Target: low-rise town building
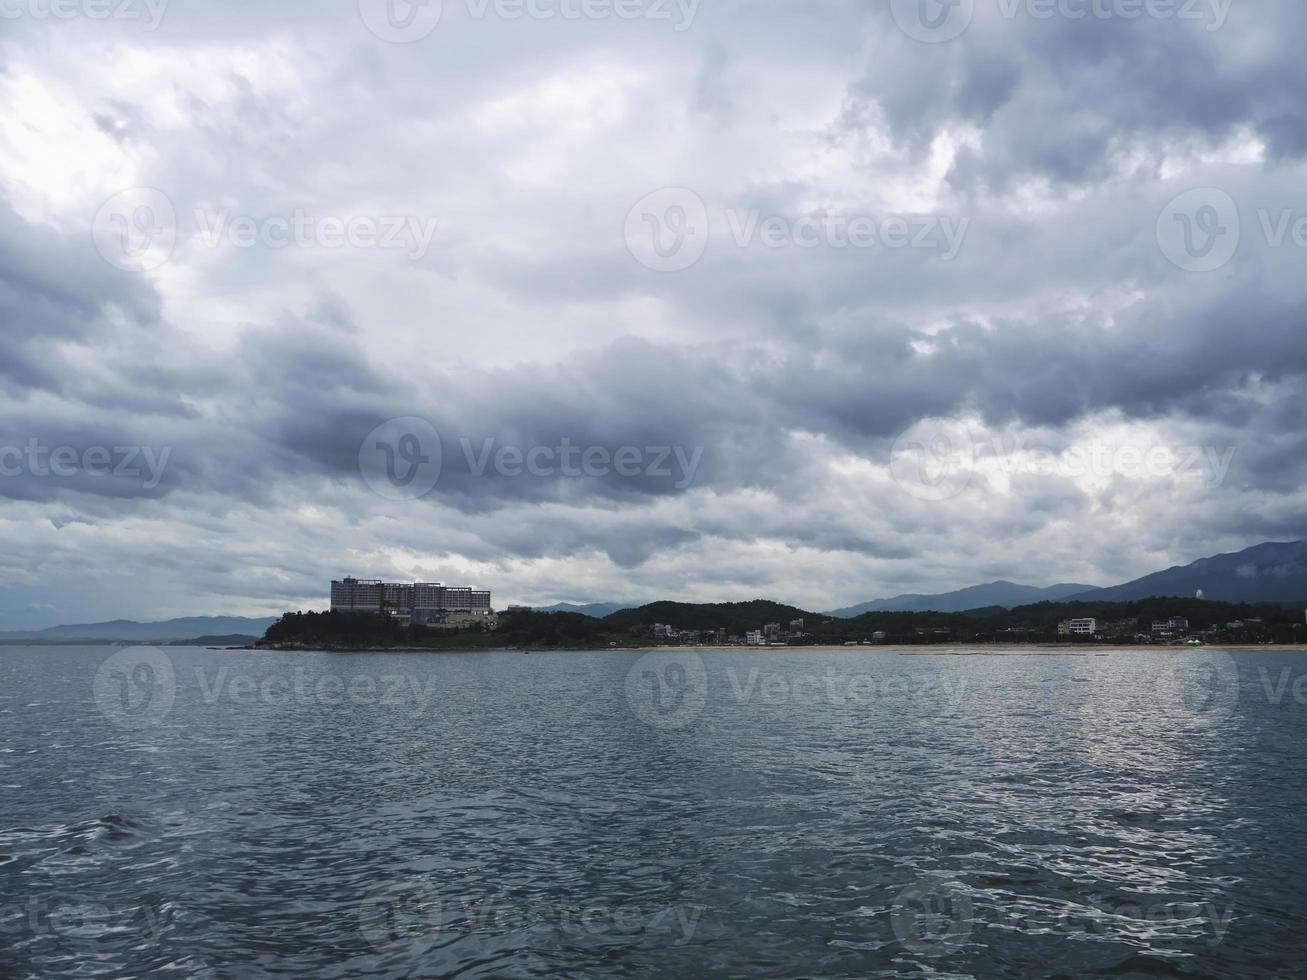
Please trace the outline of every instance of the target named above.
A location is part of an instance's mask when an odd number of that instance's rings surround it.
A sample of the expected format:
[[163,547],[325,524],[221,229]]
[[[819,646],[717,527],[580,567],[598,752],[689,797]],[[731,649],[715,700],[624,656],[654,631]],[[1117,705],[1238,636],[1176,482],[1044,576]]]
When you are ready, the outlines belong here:
[[1095,636],[1098,632],[1098,624],[1095,618],[1080,618],[1061,622],[1058,626],[1058,636]]

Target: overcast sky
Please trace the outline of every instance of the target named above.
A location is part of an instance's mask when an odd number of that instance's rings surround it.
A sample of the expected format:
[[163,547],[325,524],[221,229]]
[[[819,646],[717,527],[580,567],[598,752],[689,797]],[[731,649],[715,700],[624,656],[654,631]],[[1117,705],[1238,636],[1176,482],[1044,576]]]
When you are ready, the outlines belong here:
[[1307,5],[1294,0],[702,0],[447,0],[411,7],[403,0],[0,0],[0,631],[79,621],[323,607],[330,578],[351,575],[478,585],[506,602],[773,598],[820,610],[901,592],[942,591],[991,580],[1109,584],[1254,542],[1303,538],[1307,276]]

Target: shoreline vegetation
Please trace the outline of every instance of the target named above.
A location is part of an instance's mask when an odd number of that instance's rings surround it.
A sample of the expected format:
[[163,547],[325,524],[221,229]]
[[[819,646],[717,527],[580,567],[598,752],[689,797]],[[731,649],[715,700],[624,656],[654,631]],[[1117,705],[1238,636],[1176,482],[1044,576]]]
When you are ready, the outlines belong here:
[[[542,650],[594,651],[672,648],[781,650],[916,650],[933,654],[955,651],[1066,653],[1120,649],[1307,649],[1304,605],[1228,603],[1195,599],[1157,598],[1125,603],[1043,603],[1012,609],[997,607],[960,613],[868,613],[846,620],[768,601],[710,605],[661,602],[595,619],[578,613],[542,613],[520,609],[500,615],[496,629],[472,627],[461,630],[405,626],[388,616],[327,612],[288,612],[254,645],[253,649],[335,652],[382,652]],[[793,625],[801,620],[804,626],[782,646],[721,642],[760,629],[770,623]],[[1082,636],[1058,636],[1058,624],[1070,619],[1094,618],[1100,632],[1091,642]],[[1184,636],[1160,640],[1151,627],[1178,617],[1190,624]],[[677,631],[678,639],[662,639],[654,629],[666,625]]]
[[465,646],[433,647],[339,647],[261,644],[257,646],[212,648],[233,651],[255,652],[276,651],[312,653],[501,653],[520,654],[526,649],[531,653],[639,653],[684,651],[703,655],[741,651],[752,653],[845,653],[852,654],[872,652],[908,657],[948,656],[953,657],[1086,657],[1136,653],[1160,652],[1190,654],[1212,651],[1231,653],[1245,653],[1272,650],[1278,652],[1307,652],[1307,644],[1288,644],[1185,646],[1123,646],[1104,643],[1085,646],[1052,645],[1042,646],[1003,645],[958,648],[943,644],[928,644],[910,648],[894,645],[837,646],[825,645],[756,647],[746,646],[638,646],[610,647],[541,647],[533,649],[514,647],[481,647],[472,649]]

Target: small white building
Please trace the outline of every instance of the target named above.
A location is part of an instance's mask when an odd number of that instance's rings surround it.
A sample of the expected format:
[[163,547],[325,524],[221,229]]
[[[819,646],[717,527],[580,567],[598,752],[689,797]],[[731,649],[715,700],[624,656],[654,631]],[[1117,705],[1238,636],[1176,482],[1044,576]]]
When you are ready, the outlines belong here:
[[1065,621],[1059,624],[1058,629],[1059,636],[1093,636],[1097,634],[1097,621],[1093,618],[1084,618]]

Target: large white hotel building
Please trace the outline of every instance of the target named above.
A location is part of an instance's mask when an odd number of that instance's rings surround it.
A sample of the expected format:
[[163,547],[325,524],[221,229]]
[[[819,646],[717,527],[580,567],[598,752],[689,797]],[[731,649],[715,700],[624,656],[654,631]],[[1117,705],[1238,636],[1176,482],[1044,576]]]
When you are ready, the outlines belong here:
[[491,592],[431,583],[404,584],[383,582],[379,580],[361,580],[349,577],[331,582],[331,608],[333,612],[373,614],[387,613],[417,624],[440,622],[452,615],[490,617],[491,609]]

